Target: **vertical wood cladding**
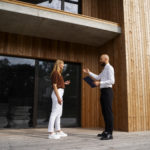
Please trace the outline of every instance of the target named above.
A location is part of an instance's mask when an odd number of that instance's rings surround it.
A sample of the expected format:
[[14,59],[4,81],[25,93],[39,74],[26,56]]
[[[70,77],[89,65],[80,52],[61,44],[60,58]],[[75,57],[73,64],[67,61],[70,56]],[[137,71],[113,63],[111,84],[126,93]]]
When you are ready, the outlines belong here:
[[[74,44],[66,42],[57,41],[39,38],[37,38],[26,36],[0,32],[0,54],[3,55],[10,55],[15,56],[26,57],[44,59],[54,60],[59,59],[63,59],[64,61],[77,62],[81,63],[83,67],[87,67],[91,68],[94,72],[98,73],[98,52],[96,48],[89,46],[78,44]],[[99,118],[103,118],[100,116],[99,95],[99,89],[91,89],[82,79],[81,83],[82,87],[81,103],[82,103],[81,109],[82,107],[81,114],[81,121],[82,127],[99,127],[101,126]],[[82,73],[82,77],[83,79],[83,75]]]
[[122,22],[120,22],[122,19],[123,5],[122,0],[82,0],[82,11],[83,15],[85,15],[93,17],[102,19],[115,22],[120,23]]
[[[123,42],[123,35],[111,41],[100,48],[96,48],[89,46],[78,44],[74,44],[66,42],[62,42],[53,40],[48,40],[44,39],[12,34],[4,33],[0,33],[0,52],[1,54],[21,56],[27,57],[47,59],[57,59],[59,58],[68,61],[74,62],[78,62],[82,63],[82,67],[89,67],[94,73],[99,73],[99,67],[98,63],[99,59],[99,55],[103,53],[109,53],[112,64],[115,69],[116,79],[116,83],[114,87],[114,101],[113,108],[114,112],[115,126],[114,126],[116,130],[128,130],[127,121],[128,123],[127,116],[127,110],[126,79],[126,75],[125,58]],[[99,99],[99,89],[90,89],[82,80],[82,102],[81,121],[82,127],[103,127],[104,125],[103,118],[101,112],[100,104]],[[83,0],[83,14],[86,15],[118,22],[122,23],[122,13],[116,14],[120,8],[116,8],[116,12],[110,15],[111,11],[106,7],[109,5],[108,0],[106,0],[106,6],[102,0]],[[119,6],[122,7],[122,4],[118,1],[117,7]],[[101,1],[103,5],[99,5],[100,1]],[[120,73],[119,69],[123,70]],[[106,14],[103,12],[107,10]],[[102,6],[103,10],[100,10]],[[111,3],[115,2],[113,0]]]
[[126,61],[127,67],[127,82],[128,92],[127,90],[128,96],[128,109],[129,131],[133,131],[150,130],[150,76],[150,1],[148,0],[124,0],[124,6],[125,38],[126,51],[127,63]]
[[[0,33],[0,54],[12,55],[36,58],[53,59],[62,59],[66,61],[77,62],[82,63],[82,67],[89,67],[93,72],[97,73],[100,71],[98,63],[100,54],[107,53],[110,55],[111,64],[114,66],[115,72],[116,83],[114,87],[114,100],[113,104],[114,118],[114,127],[116,130],[131,131],[150,130],[150,59],[150,24],[149,26],[150,18],[150,1],[148,0],[82,0],[82,14],[119,23],[122,29],[122,34],[113,40],[98,48],[93,47],[80,44],[74,44],[70,43],[31,37],[12,34],[4,33]],[[104,126],[102,115],[100,110],[99,97],[99,89],[90,89],[82,80],[82,109],[81,113],[82,127],[100,127]]]
[[[123,1],[121,0],[83,0],[83,14],[86,15],[94,17],[111,21],[116,22],[120,24],[122,28],[122,34],[118,37],[102,46],[103,47],[98,48],[99,52],[99,55],[105,53],[109,54],[111,63],[114,66],[116,82],[114,86],[114,99],[113,103],[114,119],[114,127],[117,131],[118,130],[128,131],[128,116],[127,87],[127,79],[126,74],[127,76],[126,63],[126,59],[125,42],[124,35],[125,37],[124,30],[123,5]],[[100,123],[103,124],[103,121],[101,117]]]

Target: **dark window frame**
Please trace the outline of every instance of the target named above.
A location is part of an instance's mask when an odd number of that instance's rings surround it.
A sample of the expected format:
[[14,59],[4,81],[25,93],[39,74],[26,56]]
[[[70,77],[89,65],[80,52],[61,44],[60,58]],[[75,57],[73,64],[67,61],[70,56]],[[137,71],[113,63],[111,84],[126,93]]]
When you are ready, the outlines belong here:
[[[65,2],[78,5],[78,14],[82,14],[82,0],[78,0],[78,2],[77,2],[70,0],[60,0],[61,2],[61,10],[66,11],[64,10],[65,6]],[[44,0],[37,0],[39,1],[35,0],[34,1],[32,0],[17,0],[20,1],[28,3],[37,4],[37,2],[41,2]],[[53,0],[49,0],[49,3],[53,2],[51,1]],[[47,0],[45,0],[45,1],[46,1]]]
[[64,8],[65,4],[65,2],[78,5],[78,14],[82,14],[82,0],[78,0],[78,2],[77,2],[70,0],[61,0],[61,10],[66,11],[64,10],[65,6]]
[[[37,128],[38,126],[37,122],[38,116],[38,85],[39,87],[38,82],[38,69],[37,64],[38,66],[39,61],[54,62],[57,60],[55,59],[39,58],[35,57],[25,56],[14,55],[6,54],[0,54],[0,56],[7,57],[15,58],[26,59],[31,59],[35,61],[35,66],[34,64],[35,70],[35,74],[34,89],[33,93],[34,93],[33,101],[33,105],[32,109],[33,109],[31,114],[32,116],[29,122],[29,127],[32,127]],[[81,116],[82,111],[81,113],[82,103],[82,84],[80,81],[80,88],[78,89],[79,99],[78,103],[80,107],[80,108],[77,114],[78,114],[77,123],[78,121],[78,127],[81,127],[82,115]],[[82,66],[83,66],[82,62],[66,61],[64,61],[64,63],[75,64],[79,64],[81,68],[80,69],[80,73],[81,75]],[[83,80],[81,76],[79,81]]]

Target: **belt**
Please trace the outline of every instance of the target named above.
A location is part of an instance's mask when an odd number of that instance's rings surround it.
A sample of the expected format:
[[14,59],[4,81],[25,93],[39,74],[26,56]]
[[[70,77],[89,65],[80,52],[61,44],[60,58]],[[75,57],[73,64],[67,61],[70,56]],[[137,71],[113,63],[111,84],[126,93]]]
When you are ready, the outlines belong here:
[[110,89],[112,89],[112,87],[108,87],[104,88],[101,88],[101,90]]

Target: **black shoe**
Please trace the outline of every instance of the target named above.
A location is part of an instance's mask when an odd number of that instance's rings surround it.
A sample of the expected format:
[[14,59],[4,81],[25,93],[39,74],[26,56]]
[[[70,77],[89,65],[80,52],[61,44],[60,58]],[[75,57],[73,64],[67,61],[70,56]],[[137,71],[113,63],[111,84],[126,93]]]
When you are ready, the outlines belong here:
[[113,139],[113,138],[112,134],[108,133],[109,134],[106,134],[99,139],[101,140],[109,140]]
[[99,137],[101,137],[106,136],[104,135],[108,133],[104,131],[102,133],[97,135]]

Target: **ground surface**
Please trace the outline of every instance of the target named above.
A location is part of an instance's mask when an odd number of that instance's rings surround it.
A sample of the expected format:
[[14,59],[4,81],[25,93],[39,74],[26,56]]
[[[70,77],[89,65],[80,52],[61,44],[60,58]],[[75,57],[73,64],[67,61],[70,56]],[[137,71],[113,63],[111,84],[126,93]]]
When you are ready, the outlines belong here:
[[96,136],[99,131],[97,130],[87,129],[73,128],[64,129],[64,130],[69,136],[65,138],[63,138],[59,140],[51,140],[46,137],[48,137],[47,130],[48,129],[28,129],[4,130],[0,130],[0,150],[150,150],[150,131],[146,132],[137,132],[133,133],[119,132],[114,132],[114,139],[110,141],[100,141]]

